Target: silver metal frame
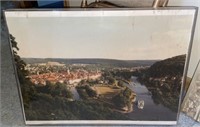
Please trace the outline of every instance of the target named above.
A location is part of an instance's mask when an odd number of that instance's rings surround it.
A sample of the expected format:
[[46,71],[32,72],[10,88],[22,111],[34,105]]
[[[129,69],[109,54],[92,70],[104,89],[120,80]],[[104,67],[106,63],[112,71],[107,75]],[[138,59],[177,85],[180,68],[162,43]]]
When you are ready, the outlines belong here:
[[[185,83],[188,69],[189,61],[191,55],[191,51],[193,43],[195,29],[198,11],[198,7],[193,7],[190,6],[186,7],[174,7],[156,8],[112,8],[112,9],[90,8],[84,9],[83,7],[82,9],[80,8],[73,9],[69,8],[65,9],[13,9],[3,10],[3,15],[5,20],[6,26],[8,30],[8,34],[10,34],[7,23],[5,13],[7,11],[51,11],[49,12],[58,11],[94,11],[92,10],[99,11],[108,11],[110,10],[115,11],[131,10],[156,10],[154,11],[161,10],[194,10],[195,12],[193,21],[192,28],[188,50],[186,57],[185,66],[184,68],[183,79],[181,86],[180,94],[179,99],[179,103],[178,108],[177,117],[176,121],[130,121],[124,121],[124,123],[116,122],[120,120],[118,120],[107,122],[100,120],[101,121],[91,122],[94,120],[66,120],[58,121],[54,120],[54,122],[50,121],[26,121],[25,111],[24,108],[22,95],[16,67],[13,53],[11,41],[10,44],[10,52],[12,55],[12,60],[15,73],[15,77],[17,82],[17,85],[19,93],[20,100],[22,107],[23,117],[26,125],[72,125],[174,125],[178,123],[179,116],[180,112],[183,90],[183,86]],[[8,37],[9,41],[10,41],[10,37]],[[73,122],[68,122],[70,121],[75,121]]]
[[181,109],[181,102],[182,104],[184,93],[183,95],[183,90],[186,83],[187,78],[187,74],[189,66],[189,62],[190,60],[192,47],[194,38],[194,36],[196,25],[198,14],[198,7],[193,8],[196,10],[195,13],[193,23],[191,34],[190,42],[189,44],[188,51],[186,56],[187,56],[186,58],[184,70],[183,76],[183,80],[182,82],[180,94],[179,99],[179,105],[177,119],[178,120],[180,115]]
[[[196,74],[200,72],[197,72],[198,68],[200,65],[200,58],[199,60],[193,74],[191,80],[190,85],[187,91],[185,97],[184,95],[184,99],[182,103],[181,108],[184,113],[195,120],[199,121],[197,120],[198,118],[191,117],[192,116],[188,115],[188,112],[183,110],[185,108],[187,108],[185,104],[186,104],[186,102],[192,98],[189,99],[190,95],[194,93],[190,93],[195,89],[196,85],[195,87],[196,84],[194,83],[195,77]],[[197,113],[200,117],[200,112],[198,112]],[[195,101],[197,100],[192,100]]]

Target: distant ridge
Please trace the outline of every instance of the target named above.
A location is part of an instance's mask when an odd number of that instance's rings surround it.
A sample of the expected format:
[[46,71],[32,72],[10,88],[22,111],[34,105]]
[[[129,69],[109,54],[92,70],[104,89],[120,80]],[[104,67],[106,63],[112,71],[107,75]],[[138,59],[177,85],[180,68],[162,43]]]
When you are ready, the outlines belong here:
[[156,62],[160,60],[123,60],[107,59],[97,59],[99,58],[95,59],[97,58],[92,59],[94,58],[78,59],[72,59],[56,58],[22,58],[25,62],[29,64],[40,63],[54,62],[58,62],[64,64],[95,64],[104,65],[120,67],[127,67],[144,66],[150,66],[154,64]]

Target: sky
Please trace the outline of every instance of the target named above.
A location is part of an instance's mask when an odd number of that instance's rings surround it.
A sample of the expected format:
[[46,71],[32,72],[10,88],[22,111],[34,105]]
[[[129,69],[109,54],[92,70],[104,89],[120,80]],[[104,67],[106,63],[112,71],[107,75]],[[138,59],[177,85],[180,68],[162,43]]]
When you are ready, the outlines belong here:
[[189,43],[191,34],[192,23],[193,19],[192,16],[179,16],[167,15],[165,16],[135,16],[125,17],[121,16],[113,17],[42,17],[7,17],[7,22],[10,33],[15,37],[18,44],[19,50],[18,54],[22,57],[31,58],[104,58],[108,59],[131,60],[142,60],[163,59],[187,53]]

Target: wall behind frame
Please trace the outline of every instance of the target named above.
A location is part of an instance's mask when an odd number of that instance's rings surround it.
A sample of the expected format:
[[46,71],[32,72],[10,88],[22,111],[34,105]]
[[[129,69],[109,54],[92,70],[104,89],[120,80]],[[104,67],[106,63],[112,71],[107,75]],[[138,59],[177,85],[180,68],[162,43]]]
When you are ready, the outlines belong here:
[[[198,16],[197,21],[195,32],[193,44],[192,48],[191,57],[189,62],[189,66],[187,76],[190,78],[192,78],[194,72],[200,58],[200,35],[199,37],[200,33],[200,23],[199,25],[200,19],[200,12],[198,12]],[[168,6],[196,6],[200,8],[200,0],[169,0],[169,2]]]

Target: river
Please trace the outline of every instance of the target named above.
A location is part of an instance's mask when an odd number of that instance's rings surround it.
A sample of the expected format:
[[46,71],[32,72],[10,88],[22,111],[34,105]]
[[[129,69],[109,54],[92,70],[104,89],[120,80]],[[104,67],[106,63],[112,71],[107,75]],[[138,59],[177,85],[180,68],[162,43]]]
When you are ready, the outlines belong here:
[[73,99],[75,100],[79,100],[80,98],[79,93],[77,91],[76,87],[78,84],[79,83],[74,83],[72,87],[71,86],[70,90],[73,95]]
[[[171,111],[169,108],[165,107],[161,104],[155,104],[152,98],[151,93],[146,87],[146,86],[141,84],[141,83],[137,81],[137,77],[132,76],[131,80],[133,81],[129,84],[126,84],[127,88],[128,87],[136,93],[136,101],[133,106],[133,111],[129,113],[128,112],[128,116],[134,120],[164,120],[162,121],[169,120],[176,120],[176,116],[177,116],[176,112]],[[144,100],[144,107],[143,109],[139,109],[136,104],[138,100]]]
[[80,98],[80,97],[75,87],[71,87],[70,91],[71,91],[73,95],[73,99],[75,100],[79,100]]

